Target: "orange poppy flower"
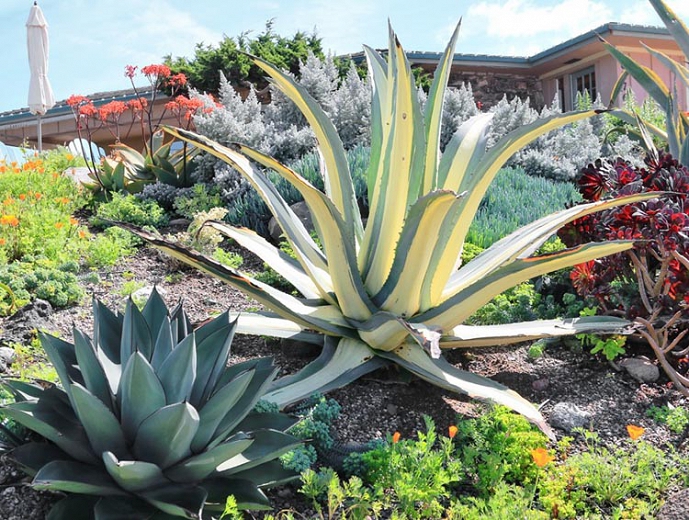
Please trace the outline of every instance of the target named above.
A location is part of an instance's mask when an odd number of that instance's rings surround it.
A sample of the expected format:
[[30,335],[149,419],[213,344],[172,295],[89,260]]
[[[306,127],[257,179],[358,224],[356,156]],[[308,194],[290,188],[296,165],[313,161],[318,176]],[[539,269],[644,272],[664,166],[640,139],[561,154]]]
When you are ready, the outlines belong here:
[[456,435],[458,431],[458,427],[454,425],[451,425],[448,430],[449,430],[448,434],[450,439],[453,439]]
[[4,238],[0,238],[0,246],[2,246],[6,245],[6,240]]
[[644,434],[645,430],[643,427],[638,426],[629,424],[626,427],[629,436],[632,440],[636,440]]
[[26,199],[26,195],[22,193],[22,194],[19,195],[19,199],[22,201],[24,201]]
[[15,227],[19,225],[19,221],[17,217],[13,215],[3,215],[0,219],[0,225],[8,225],[12,227]]
[[400,432],[397,432],[397,431],[393,434],[392,439],[393,444],[394,444],[398,443],[401,437],[401,436]]
[[56,222],[54,225],[55,228],[57,229],[61,229],[64,225],[64,223],[60,222]]
[[83,239],[87,237],[87,233],[83,230],[79,230],[78,233],[79,238],[82,239]]
[[76,226],[80,223],[79,222],[76,218],[72,217],[70,217],[69,221],[70,225],[75,226]]
[[554,460],[554,457],[548,454],[548,451],[544,448],[539,448],[531,450],[531,455],[534,462],[539,468],[546,466],[550,462]]

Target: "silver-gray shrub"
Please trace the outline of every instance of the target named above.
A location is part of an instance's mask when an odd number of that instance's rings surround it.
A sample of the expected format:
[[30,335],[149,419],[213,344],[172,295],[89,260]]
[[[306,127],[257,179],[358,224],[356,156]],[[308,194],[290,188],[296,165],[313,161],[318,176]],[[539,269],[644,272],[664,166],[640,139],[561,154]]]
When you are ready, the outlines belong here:
[[474,97],[473,91],[470,83],[462,83],[459,88],[450,87],[445,90],[440,143],[441,150],[445,150],[445,147],[462,123],[479,113]]

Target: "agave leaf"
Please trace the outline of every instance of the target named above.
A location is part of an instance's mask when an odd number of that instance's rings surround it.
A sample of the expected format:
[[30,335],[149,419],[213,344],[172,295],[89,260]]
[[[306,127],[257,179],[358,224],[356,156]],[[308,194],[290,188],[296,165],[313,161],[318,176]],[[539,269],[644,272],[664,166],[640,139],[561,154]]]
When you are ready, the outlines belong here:
[[135,169],[144,169],[146,160],[144,156],[136,150],[122,143],[117,143],[112,146],[112,150],[115,155],[120,157],[125,164]]
[[94,298],[93,303],[94,327],[93,338],[94,346],[96,347],[99,359],[107,375],[112,395],[116,393],[119,383],[119,378],[121,373],[120,360],[120,339],[122,335],[123,317],[116,315],[100,302]]
[[[637,125],[637,118],[638,116],[626,110],[617,109],[619,110],[612,110],[608,113],[613,116],[617,117],[628,123],[633,125]],[[647,121],[644,122],[649,131],[661,139],[667,142],[667,132],[660,128]]]
[[279,338],[287,338],[299,341],[303,341],[322,346],[323,342],[323,335],[316,333],[305,331],[304,328],[290,320],[282,318],[278,314],[267,312],[259,312],[255,313],[243,313],[237,316],[237,333],[255,335],[266,335]]
[[107,451],[111,451],[121,458],[129,458],[129,453],[123,432],[118,420],[109,409],[100,400],[79,384],[71,384],[72,399],[77,416],[85,431],[93,450],[97,456]]
[[[78,423],[70,407],[50,406],[37,402],[18,402],[7,405],[2,408],[2,414],[51,441],[75,459],[87,463],[94,463],[98,460],[90,449],[88,438],[83,429]],[[56,399],[51,404],[59,404]]]
[[412,172],[423,171],[424,130],[412,74],[405,54],[391,29],[390,36],[388,68],[388,93],[395,107],[389,116],[384,114],[383,152],[373,189],[369,194],[369,216],[359,257],[359,267],[369,294],[375,294],[382,288],[392,266],[396,247],[404,222],[408,205],[414,202],[420,193],[422,177]]
[[451,229],[453,222],[459,215],[458,211],[461,206],[461,197],[450,191],[436,191],[419,199],[410,209],[398,244],[397,253],[387,281],[374,300],[379,307],[401,316],[412,316],[418,313],[422,305],[422,286],[426,277],[421,273],[433,273],[437,267],[432,262],[439,260],[434,254],[436,244],[444,238],[443,231]]
[[248,480],[236,478],[216,478],[204,481],[204,488],[208,491],[208,495],[205,510],[222,512],[225,507],[227,496],[232,495],[236,498],[238,509],[261,510],[268,510],[272,509],[269,501],[265,494],[252,482]]
[[629,321],[620,318],[605,316],[592,316],[570,319],[537,320],[528,322],[479,326],[459,325],[450,330],[440,338],[440,348],[459,348],[490,347],[545,338],[557,337],[582,333],[594,333],[621,334],[629,327]]
[[518,258],[525,258],[532,254],[554,233],[561,227],[567,223],[597,211],[630,203],[653,199],[662,194],[658,192],[648,192],[575,206],[549,215],[524,226],[495,243],[459,270],[454,272],[446,283],[442,295],[435,296],[443,301],[468,286],[479,281],[503,265]]
[[218,380],[226,367],[232,342],[236,328],[236,320],[230,323],[229,312],[227,311],[195,331],[197,346],[197,374],[191,394],[190,401],[195,407],[200,408],[197,404],[204,403],[208,400],[212,392],[216,389]]
[[650,0],[650,2],[660,17],[675,41],[683,51],[686,57],[689,59],[689,30],[686,25],[682,22],[668,5],[662,0]]
[[474,116],[462,123],[447,145],[438,165],[438,187],[447,190],[458,190],[468,172],[472,172],[486,152],[486,148],[489,132],[494,115],[493,113],[485,113]]
[[[215,431],[211,441],[208,445],[208,449],[213,448],[221,443],[234,431],[236,427],[253,409],[260,398],[262,398],[265,392],[271,383],[277,372],[277,368],[273,364],[272,359],[260,358],[253,362],[253,368],[254,374],[247,388],[237,403],[227,412]],[[223,376],[219,384],[223,386],[237,376],[233,376],[227,378]],[[243,363],[242,366],[249,366],[249,363]]]
[[318,151],[323,160],[324,166],[323,177],[326,193],[346,222],[351,226],[343,238],[349,247],[355,248],[355,243],[361,240],[363,233],[362,221],[355,195],[345,151],[342,143],[334,125],[318,104],[304,88],[283,72],[276,67],[254,56],[253,60],[255,64],[269,74],[273,82],[300,110],[305,117],[316,136]]
[[135,352],[141,352],[150,361],[153,345],[153,340],[147,322],[142,314],[133,302],[130,297],[127,301],[123,323],[120,347],[120,359],[124,361],[128,359]]
[[653,49],[641,42],[648,52],[653,56],[678,78],[683,83],[686,88],[689,88],[689,69],[685,66],[661,52]]
[[244,450],[233,457],[222,462],[216,469],[219,475],[227,477],[260,465],[268,461],[273,460],[301,444],[301,440],[288,434],[274,430],[267,429],[252,432],[254,442]]
[[139,493],[139,496],[155,507],[166,513],[175,517],[181,517],[193,520],[200,520],[203,507],[206,500],[207,494],[206,490],[201,487],[195,486],[194,487],[174,484],[152,490]]
[[367,173],[367,183],[368,193],[372,193],[375,179],[380,167],[381,154],[383,137],[383,116],[387,117],[390,110],[387,92],[387,63],[375,50],[365,45],[363,46],[367,61],[369,76],[374,79],[370,83],[372,90],[371,123],[371,137],[370,158]]
[[165,392],[167,403],[172,404],[186,401],[190,398],[192,389],[196,378],[197,358],[195,335],[192,334],[184,338],[172,351],[165,360],[157,371],[156,374]]
[[73,460],[71,456],[67,453],[53,444],[44,442],[29,442],[16,447],[11,453],[11,459],[22,467],[27,474],[33,476],[45,465],[54,460]]
[[[276,403],[282,408],[292,403],[310,396],[316,392],[321,392],[324,387],[331,389],[334,381],[339,381],[341,387],[371,370],[366,364],[376,356],[368,345],[361,341],[342,337],[330,358],[324,357],[321,365],[309,366],[309,370],[303,370],[287,380],[285,385],[271,390],[264,395],[263,399]],[[312,368],[317,368],[313,372]]]
[[442,358],[432,360],[418,344],[405,344],[390,352],[381,352],[380,355],[393,361],[426,381],[446,389],[466,394],[473,398],[504,405],[520,413],[540,428],[549,438],[554,439],[554,434],[541,415],[535,407],[515,392],[494,381],[475,374],[457,369]]
[[168,170],[164,167],[154,165],[151,166],[151,170],[155,176],[157,181],[161,183],[166,184],[177,187],[183,187],[182,183],[178,177],[174,172],[174,167],[170,165],[171,170]]
[[[315,283],[323,297],[328,299],[328,293],[332,292],[332,281],[328,272],[327,263],[323,254],[313,240],[301,221],[283,199],[273,184],[268,180],[266,176],[256,169],[246,157],[231,149],[197,134],[179,129],[165,128],[170,133],[193,143],[203,150],[225,161],[239,171],[254,187],[276,219],[293,249],[299,262]],[[334,302],[330,297],[330,303]]]
[[155,373],[154,369],[142,354],[138,352],[131,356],[123,372],[118,393],[120,404],[122,428],[127,439],[133,440],[141,423],[157,410],[165,406],[166,402],[165,392],[161,383]]
[[489,302],[492,298],[517,284],[532,278],[546,273],[592,260],[599,257],[617,253],[633,248],[633,241],[610,241],[602,243],[590,243],[574,248],[543,256],[514,260],[499,268],[449,297],[439,306],[430,310],[419,317],[418,321],[439,327],[443,330],[448,330],[463,322],[482,306]]
[[608,109],[613,109],[617,100],[618,96],[622,93],[623,89],[626,85],[626,81],[629,75],[629,73],[624,69],[616,81],[611,92],[610,100],[608,105]]
[[197,411],[187,403],[177,403],[163,407],[144,420],[140,426],[132,448],[137,460],[151,462],[165,469],[175,464],[191,454],[191,442],[199,426],[199,416]]
[[72,495],[68,495],[53,505],[45,520],[93,520],[93,509],[99,500],[97,496]]
[[69,343],[57,337],[39,331],[38,336],[40,340],[41,344],[54,367],[67,394],[71,398],[70,384],[73,382],[84,383],[83,378],[80,372],[76,367],[77,361],[73,346]]
[[202,452],[197,455],[193,456],[170,468],[165,473],[166,477],[175,482],[186,483],[201,482],[214,472],[219,465],[225,461],[234,457],[243,452],[255,442],[253,438],[243,433],[240,433],[233,436],[229,439],[213,448]]
[[78,329],[75,327],[73,331],[74,341],[74,349],[78,365],[82,373],[86,388],[94,395],[100,399],[112,412],[114,408],[113,398],[105,371],[101,365],[94,347],[90,339]]
[[212,439],[217,428],[226,415],[231,412],[232,407],[240,400],[250,383],[255,373],[253,369],[241,374],[217,390],[210,399],[199,411],[200,424],[195,436],[191,444],[192,451],[199,453],[207,446]]
[[354,336],[354,332],[347,327],[347,322],[338,308],[331,305],[326,305],[320,301],[314,302],[296,298],[259,281],[248,277],[236,270],[223,265],[210,258],[174,243],[159,239],[150,233],[127,224],[118,223],[119,226],[129,230],[155,247],[186,263],[219,279],[226,283],[236,287],[249,296],[307,328],[313,329],[326,333],[341,336]]
[[113,480],[106,471],[95,466],[73,461],[53,461],[42,468],[32,482],[32,487],[41,490],[59,491],[89,495],[104,496],[121,496],[127,494]]
[[177,331],[177,327],[172,325],[169,317],[165,316],[158,333],[155,343],[151,360],[151,364],[154,368],[157,371],[173,350],[175,345],[175,340],[173,337],[173,330]]
[[165,318],[168,318],[168,309],[162,297],[155,286],[154,287],[142,311],[142,314],[148,326],[150,332],[153,339],[157,338],[161,327],[165,323]]
[[210,221],[207,225],[213,227],[234,240],[243,247],[258,256],[273,269],[293,285],[303,295],[307,298],[320,298],[321,295],[317,287],[299,264],[291,257],[253,231],[245,228],[236,228],[220,222]]
[[374,309],[366,292],[358,270],[355,250],[353,244],[348,241],[346,236],[352,224],[343,219],[334,204],[323,194],[297,173],[282,165],[276,160],[248,147],[239,145],[239,151],[251,159],[275,171],[292,184],[303,196],[312,216],[314,224],[321,239],[328,261],[328,266],[335,295],[348,295],[338,301],[344,315],[354,319],[367,319]]
[[614,46],[603,40],[603,44],[612,55],[629,74],[635,80],[639,83],[642,87],[661,107],[663,111],[666,111],[670,102],[670,93],[667,87],[657,73],[651,69],[640,64],[620,51]]
[[102,457],[105,468],[114,481],[125,490],[132,492],[142,491],[160,486],[168,482],[160,467],[154,464],[148,462],[128,460],[119,460],[112,452],[103,452]]
[[409,330],[398,314],[385,311],[380,311],[364,322],[356,322],[357,328],[361,340],[371,347],[377,350],[392,350],[401,344],[409,334]]
[[258,487],[271,487],[286,484],[300,477],[298,474],[291,470],[284,468],[279,460],[273,460],[254,467],[247,470],[236,473],[234,477],[251,481]]
[[441,185],[438,181],[438,166],[440,159],[440,143],[442,116],[444,101],[444,94],[449,77],[454,56],[454,51],[458,37],[461,23],[460,19],[434,73],[434,79],[427,98],[425,112],[426,146],[426,153],[424,173],[424,183],[422,194],[427,194]]

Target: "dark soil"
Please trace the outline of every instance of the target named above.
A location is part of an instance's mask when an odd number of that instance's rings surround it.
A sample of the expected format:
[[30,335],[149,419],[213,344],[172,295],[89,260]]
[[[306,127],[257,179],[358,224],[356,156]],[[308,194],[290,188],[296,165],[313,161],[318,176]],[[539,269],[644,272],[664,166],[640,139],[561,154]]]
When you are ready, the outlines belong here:
[[[646,416],[649,405],[673,404],[689,407],[689,400],[670,387],[664,375],[655,384],[639,384],[625,372],[616,371],[607,363],[572,345],[556,343],[548,346],[544,355],[534,360],[527,358],[528,345],[449,352],[448,360],[457,366],[495,379],[539,405],[546,419],[556,403],[565,401],[575,403],[592,415],[592,427],[607,444],[619,444],[627,437],[626,424],[636,424],[646,428],[645,439],[659,446],[672,443],[682,452],[689,454],[689,442],[672,433]],[[339,440],[365,442],[398,430],[406,438],[415,437],[417,431],[424,428],[423,415],[431,416],[442,433],[455,422],[457,415],[474,416],[481,413],[481,406],[462,396],[445,391],[393,369],[384,369],[329,394],[342,405],[341,415],[334,426]],[[186,310],[193,322],[203,321],[213,314],[228,309],[239,311],[258,306],[238,291],[196,271],[172,266],[164,256],[152,250],[143,249],[114,269],[100,271],[101,283],[84,283],[88,293],[103,301],[112,308],[124,306],[123,285],[130,280],[140,281],[149,286],[156,285],[170,306],[183,297]],[[32,491],[26,478],[3,459],[0,463],[0,520],[29,520],[43,518],[54,497]],[[231,362],[258,356],[272,356],[283,374],[292,373],[310,361],[309,354],[290,352],[289,346],[262,338],[237,335],[234,341]],[[85,301],[82,305],[55,312],[51,319],[53,332],[71,340],[73,325],[90,333],[92,326],[90,301]],[[289,507],[308,515],[308,507],[291,486],[269,491],[276,510]],[[254,272],[261,269],[260,260],[248,259],[243,268]],[[563,431],[556,431],[559,438]]]

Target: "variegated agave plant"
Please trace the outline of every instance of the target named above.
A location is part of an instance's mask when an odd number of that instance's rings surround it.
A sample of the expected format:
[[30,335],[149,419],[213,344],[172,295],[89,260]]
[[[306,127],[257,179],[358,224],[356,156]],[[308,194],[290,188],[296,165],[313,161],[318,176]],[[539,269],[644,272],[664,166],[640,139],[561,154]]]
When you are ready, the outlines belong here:
[[[298,105],[316,134],[326,193],[317,190],[294,171],[248,146],[226,147],[192,132],[169,128],[165,130],[228,162],[252,184],[271,210],[296,254],[296,262],[252,231],[217,223],[210,224],[254,253],[294,285],[303,297],[291,296],[199,254],[139,231],[152,245],[235,286],[268,307],[270,311],[242,314],[238,319],[238,332],[298,338],[324,344],[323,354],[297,374],[277,380],[265,397],[283,406],[316,392],[339,387],[386,363],[396,363],[435,385],[512,407],[549,432],[549,428],[538,411],[519,395],[492,380],[457,369],[442,358],[442,349],[491,346],[588,331],[620,331],[626,322],[608,317],[546,321],[496,326],[467,326],[462,323],[484,304],[506,289],[538,275],[632,247],[628,242],[595,243],[545,256],[531,256],[560,226],[588,213],[636,198],[576,206],[536,221],[501,240],[466,265],[460,267],[460,257],[467,231],[486,189],[507,159],[523,146],[552,129],[594,115],[595,111],[560,114],[525,126],[508,134],[486,152],[486,142],[492,114],[481,114],[463,123],[441,157],[439,146],[443,93],[447,82],[458,32],[458,26],[438,66],[423,115],[407,58],[392,30],[387,59],[365,46],[373,91],[371,163],[368,172],[369,217],[365,227],[357,206],[343,146],[330,120],[307,92],[277,68],[257,58],[253,61],[269,75],[273,84]],[[318,246],[264,174],[252,161],[283,176],[299,190],[309,207],[322,248]]]
[[[675,60],[664,53],[644,45],[650,55],[670,71],[675,84],[667,85],[655,71],[630,57],[611,44],[604,42],[608,50],[620,64],[624,70],[613,89],[611,103],[615,101],[629,77],[633,78],[661,108],[666,115],[666,129],[661,129],[644,120],[645,127],[642,131],[648,130],[668,143],[668,152],[682,164],[689,164],[689,112],[683,110],[678,98],[677,86],[689,90],[689,67],[685,66],[689,58],[689,29],[663,0],[649,0],[651,4],[684,54],[684,60]],[[611,113],[632,124],[637,124],[637,115],[624,110],[615,110]]]
[[257,359],[227,367],[227,361],[236,325],[226,313],[194,331],[180,305],[170,312],[156,291],[141,312],[130,301],[124,316],[110,312],[104,305],[94,301],[94,339],[75,329],[74,344],[43,334],[40,341],[59,375],[63,388],[10,381],[2,385],[14,395],[16,402],[3,407],[1,413],[51,441],[25,443],[10,454],[33,477],[34,488],[70,493],[52,508],[47,520],[95,519],[102,520],[129,518],[161,520],[175,518],[202,519],[223,511],[228,494],[234,495],[240,507],[269,509],[269,502],[260,488],[292,479],[296,475],[283,469],[277,458],[301,442],[283,431],[294,424],[294,418],[278,413],[256,413],[251,410],[276,374],[271,359]]

